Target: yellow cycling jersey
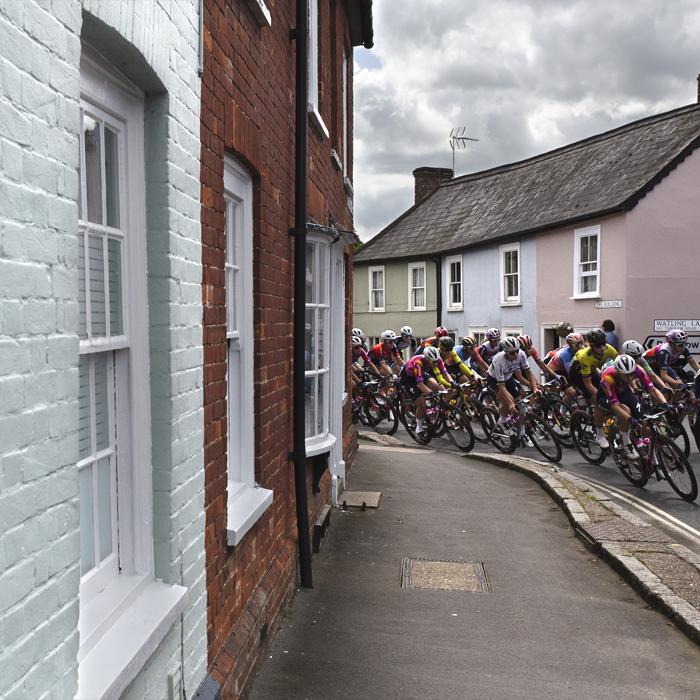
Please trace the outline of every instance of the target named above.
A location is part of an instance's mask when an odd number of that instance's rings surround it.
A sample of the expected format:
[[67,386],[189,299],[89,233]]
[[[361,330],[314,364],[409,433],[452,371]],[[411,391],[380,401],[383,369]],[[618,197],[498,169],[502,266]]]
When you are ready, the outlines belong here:
[[473,373],[470,368],[466,365],[455,349],[453,349],[448,357],[448,361],[444,363],[451,366],[454,365],[458,366],[461,372],[469,378],[473,378]]
[[618,352],[610,345],[608,344],[603,354],[600,358],[594,356],[590,347],[579,350],[574,357],[573,361],[580,363],[580,374],[583,376],[590,376],[594,368],[599,368],[609,359],[614,359],[618,356]]

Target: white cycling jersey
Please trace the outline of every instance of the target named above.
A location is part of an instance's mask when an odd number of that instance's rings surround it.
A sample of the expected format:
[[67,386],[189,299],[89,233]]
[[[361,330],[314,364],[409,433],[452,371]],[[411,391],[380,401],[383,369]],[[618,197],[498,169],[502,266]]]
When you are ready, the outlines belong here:
[[526,370],[530,369],[527,357],[524,351],[521,349],[516,357],[511,359],[502,351],[495,355],[488,370],[488,374],[498,382],[501,383],[506,381],[511,378],[514,372],[519,369]]

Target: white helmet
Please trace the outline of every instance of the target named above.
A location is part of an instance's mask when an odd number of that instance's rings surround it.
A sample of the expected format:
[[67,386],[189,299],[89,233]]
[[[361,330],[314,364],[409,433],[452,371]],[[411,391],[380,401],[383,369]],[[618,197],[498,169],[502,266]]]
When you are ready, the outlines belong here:
[[405,335],[412,336],[413,334],[413,329],[409,326],[405,326],[400,329],[400,331],[401,335]]
[[425,347],[423,351],[423,357],[429,360],[434,362],[438,360],[440,357],[439,349],[434,346],[430,345]]
[[623,354],[629,355],[634,358],[639,357],[644,353],[644,349],[641,344],[634,340],[630,340],[625,342],[624,342],[621,349]]
[[614,362],[614,367],[618,374],[625,375],[630,375],[636,371],[636,363],[633,357],[623,354],[617,357]]
[[385,331],[381,333],[381,340],[385,342],[390,341],[395,341],[396,339],[396,334],[391,330],[385,330]]
[[353,328],[352,331],[352,335],[354,336],[358,336],[362,337],[364,334],[360,328]]
[[514,352],[520,349],[520,345],[517,337],[508,336],[502,339],[500,344],[503,351],[508,352]]
[[363,341],[361,337],[357,335],[353,335],[352,338],[352,343],[353,347],[360,347],[363,345]]

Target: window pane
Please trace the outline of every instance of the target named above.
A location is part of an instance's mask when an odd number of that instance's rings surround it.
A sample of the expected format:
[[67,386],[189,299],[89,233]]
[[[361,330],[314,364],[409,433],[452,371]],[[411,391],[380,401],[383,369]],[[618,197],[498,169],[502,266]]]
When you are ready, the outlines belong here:
[[379,290],[373,292],[373,308],[383,308],[384,304],[383,303],[383,291]]
[[105,126],[104,130],[105,148],[105,179],[106,201],[106,225],[116,228],[120,227],[119,208],[119,186],[118,149],[117,134]]
[[327,245],[318,243],[320,244],[316,244],[318,252],[318,264],[319,278],[314,281],[318,289],[316,291],[316,298],[319,304],[327,304],[327,287],[328,281],[329,263],[328,259],[329,249]]
[[581,293],[593,292],[597,292],[597,278],[594,276],[585,276],[581,278]]
[[123,331],[121,269],[121,242],[114,239],[108,239],[108,272],[109,294],[110,322],[110,331],[111,335],[123,335]]
[[461,264],[457,262],[451,264],[451,282],[456,283],[461,281]]
[[78,428],[79,450],[79,459],[83,459],[87,457],[91,454],[91,435],[90,412],[89,362],[89,355],[81,355],[79,359],[79,424]]
[[589,259],[588,241],[588,237],[582,237],[580,240],[580,260],[582,263],[587,262],[590,258]]
[[237,219],[238,213],[238,206],[235,202],[228,200],[226,206],[226,251],[227,261],[230,265],[237,266],[238,240],[237,236],[238,230],[238,223]]
[[518,293],[517,288],[518,287],[517,280],[517,275],[508,275],[506,278],[506,297],[508,298],[517,297]]
[[102,337],[106,336],[105,282],[103,248],[103,238],[90,235],[88,239],[89,243],[89,268],[91,333],[92,337]]
[[325,417],[326,415],[324,390],[325,382],[325,374],[323,374],[318,376],[317,381],[318,400],[317,425],[317,434],[322,434],[326,432],[325,425]]
[[597,251],[597,246],[598,236],[590,236],[589,239],[589,257],[588,259],[592,261],[596,261],[598,256]]
[[325,333],[327,310],[325,309],[318,309],[318,325],[316,338],[317,368],[321,369],[327,366],[325,355]]
[[518,272],[518,252],[516,251],[512,251],[511,254],[511,272],[515,274],[516,273]]
[[305,351],[306,355],[305,370],[309,371],[314,369],[315,363],[314,355],[316,347],[316,309],[305,309]]
[[79,339],[87,339],[86,293],[85,260],[85,237],[83,233],[79,231],[78,235],[79,255]]
[[94,355],[94,381],[95,385],[94,408],[96,432],[96,452],[110,447],[109,417],[108,404],[108,378],[107,353],[99,353]]
[[461,284],[452,284],[451,287],[451,305],[457,305],[461,303]]
[[238,291],[237,287],[238,279],[238,275],[236,270],[228,267],[225,274],[226,278],[227,330],[231,332],[237,331],[237,309]]
[[512,272],[511,267],[511,253],[507,251],[504,255],[504,272],[506,275],[511,273]]
[[305,381],[305,437],[311,437],[315,434],[314,430],[316,422],[316,410],[315,406],[316,384],[316,377],[307,377]]
[[79,471],[79,478],[80,531],[80,560],[81,576],[94,567],[93,515],[92,478],[92,468],[89,466]]
[[311,243],[307,243],[306,248],[306,303],[316,303],[316,296],[314,287],[315,275],[316,273],[315,266],[314,245]]
[[111,500],[111,477],[110,458],[100,460],[97,464],[98,494],[99,543],[100,553],[100,561],[103,561],[108,555],[112,553],[112,523]]
[[84,140],[87,217],[88,221],[101,224],[103,219],[102,214],[102,183],[101,160],[101,141],[100,124],[85,114],[84,119]]

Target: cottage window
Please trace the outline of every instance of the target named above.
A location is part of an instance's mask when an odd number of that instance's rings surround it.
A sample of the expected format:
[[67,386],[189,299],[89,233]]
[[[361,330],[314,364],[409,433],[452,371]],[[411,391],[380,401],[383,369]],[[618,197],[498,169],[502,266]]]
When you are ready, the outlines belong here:
[[224,183],[226,248],[225,269],[226,299],[227,361],[227,426],[228,430],[227,451],[228,458],[227,541],[230,546],[236,546],[272,502],[273,492],[256,486],[254,468],[254,424],[252,407],[254,399],[253,378],[254,369],[253,346],[254,339],[253,322],[253,252],[252,179],[243,167],[232,157],[226,156],[224,164]]
[[378,267],[371,267],[368,269],[369,279],[369,312],[385,312],[384,266]]
[[426,308],[426,287],[425,278],[426,268],[425,263],[408,264],[408,287],[409,300],[408,311],[424,311]]
[[306,315],[305,356],[306,360],[305,373],[305,438],[315,440],[323,440],[328,434],[329,401],[328,397],[330,389],[329,378],[329,360],[331,355],[330,340],[330,264],[329,260],[330,248],[327,242],[308,237],[306,247]]
[[520,262],[520,242],[500,246],[500,277],[501,281],[500,298],[500,304],[504,306],[521,305]]
[[485,343],[486,326],[469,326],[469,335],[475,337],[478,345]]
[[575,230],[574,263],[574,291],[573,298],[595,298],[600,297],[600,226],[593,226]]
[[319,42],[318,0],[309,0],[309,16],[308,53],[308,111],[312,121],[325,138],[329,138],[330,134],[320,114],[319,91],[320,74],[319,69],[319,53],[320,49]]
[[447,278],[447,310],[460,310],[463,308],[462,295],[462,256],[454,256],[446,258]]

